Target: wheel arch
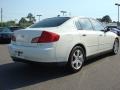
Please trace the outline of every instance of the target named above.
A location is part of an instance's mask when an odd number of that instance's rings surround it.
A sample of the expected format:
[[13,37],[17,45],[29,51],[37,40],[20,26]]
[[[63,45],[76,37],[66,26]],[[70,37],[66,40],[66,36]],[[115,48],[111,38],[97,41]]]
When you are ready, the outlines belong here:
[[118,40],[119,43],[119,38],[117,37],[116,36],[115,40]]
[[[85,55],[85,59],[86,57],[86,49],[84,45],[80,43],[78,43],[74,45],[69,54],[70,57],[70,55],[74,47],[79,46],[83,48]],[[69,56],[68,58],[69,60]]]

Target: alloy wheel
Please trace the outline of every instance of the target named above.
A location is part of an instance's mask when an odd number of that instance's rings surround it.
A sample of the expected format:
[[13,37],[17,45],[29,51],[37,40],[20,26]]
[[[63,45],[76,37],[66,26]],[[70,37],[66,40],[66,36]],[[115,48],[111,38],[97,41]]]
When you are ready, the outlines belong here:
[[79,49],[78,49],[74,51],[71,62],[72,68],[77,69],[75,70],[79,70],[82,66],[84,59],[82,51]]
[[119,41],[117,40],[115,40],[114,47],[114,53],[117,54],[119,50]]

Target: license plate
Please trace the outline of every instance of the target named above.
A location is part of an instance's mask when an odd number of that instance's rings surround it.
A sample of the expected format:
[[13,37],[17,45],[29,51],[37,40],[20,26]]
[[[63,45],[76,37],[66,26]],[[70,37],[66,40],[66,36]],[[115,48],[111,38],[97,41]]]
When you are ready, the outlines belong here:
[[23,53],[23,51],[16,50],[15,52],[15,56],[20,58],[24,58]]

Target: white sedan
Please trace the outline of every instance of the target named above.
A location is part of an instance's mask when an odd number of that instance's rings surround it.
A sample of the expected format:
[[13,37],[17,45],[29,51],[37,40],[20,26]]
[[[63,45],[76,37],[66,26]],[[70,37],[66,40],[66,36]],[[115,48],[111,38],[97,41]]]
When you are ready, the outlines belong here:
[[65,63],[69,68],[71,70],[74,72],[76,72],[80,70],[83,65],[85,60],[87,60],[88,57],[100,54],[106,52],[110,51],[111,52],[114,54],[117,54],[119,49],[119,39],[117,35],[112,32],[109,31],[109,29],[105,29],[100,22],[96,20],[91,18],[81,17],[55,17],[51,18],[48,18],[41,21],[23,30],[21,30],[15,31],[13,37],[12,35],[12,40],[10,45],[9,46],[9,51],[11,56],[14,61],[23,62],[31,62],[52,63]]

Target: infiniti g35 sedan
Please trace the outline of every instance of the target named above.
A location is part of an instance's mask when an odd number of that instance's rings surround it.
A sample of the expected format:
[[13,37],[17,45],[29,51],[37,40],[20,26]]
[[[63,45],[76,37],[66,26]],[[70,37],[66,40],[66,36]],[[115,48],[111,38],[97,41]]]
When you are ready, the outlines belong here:
[[9,46],[9,52],[11,56],[11,57],[14,61],[23,62],[31,62],[50,63],[65,63],[66,67],[67,65],[71,71],[75,72],[79,71],[82,67],[84,63],[84,62],[88,57],[99,54],[105,52],[110,52],[113,54],[117,54],[119,50],[119,40],[118,36],[114,33],[109,31],[109,29],[105,29],[100,22],[96,20],[91,18],[81,17],[54,17],[52,18],[48,18],[34,24],[26,29],[15,31],[13,37],[12,35],[12,40],[10,45]]

